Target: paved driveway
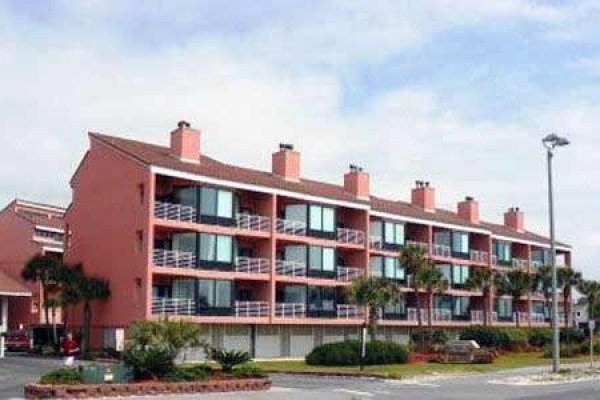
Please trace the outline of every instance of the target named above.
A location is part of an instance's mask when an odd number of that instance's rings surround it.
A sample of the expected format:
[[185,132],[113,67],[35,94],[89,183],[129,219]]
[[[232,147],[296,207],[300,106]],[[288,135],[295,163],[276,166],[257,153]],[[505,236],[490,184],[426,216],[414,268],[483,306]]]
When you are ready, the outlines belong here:
[[26,383],[34,382],[38,380],[40,375],[61,366],[62,362],[59,360],[53,360],[33,358],[22,356],[13,356],[7,355],[5,359],[0,359],[0,399],[23,398],[23,388]]

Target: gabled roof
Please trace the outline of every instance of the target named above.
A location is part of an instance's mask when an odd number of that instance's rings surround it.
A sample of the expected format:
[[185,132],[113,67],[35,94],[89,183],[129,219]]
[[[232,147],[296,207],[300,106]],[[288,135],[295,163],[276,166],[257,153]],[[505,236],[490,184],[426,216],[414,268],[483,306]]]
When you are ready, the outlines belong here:
[[63,217],[65,210],[64,208],[57,206],[19,199],[15,199],[6,207],[1,211],[11,210],[19,217],[34,225],[58,229],[63,229],[64,225],[64,221]]
[[31,296],[31,292],[20,283],[16,280],[8,276],[0,271],[0,296]]
[[[182,161],[172,156],[170,148],[98,133],[90,132],[90,137],[114,148],[124,153],[130,157],[146,165],[160,167],[187,173],[246,184],[250,184],[307,195],[327,198],[354,203],[358,205],[369,206],[372,210],[387,213],[428,221],[459,226],[469,229],[490,231],[494,234],[520,240],[538,242],[542,244],[548,244],[549,240],[542,236],[528,232],[518,232],[500,225],[482,221],[480,224],[469,223],[452,211],[444,209],[438,209],[434,212],[428,212],[407,202],[390,200],[372,196],[369,201],[357,199],[354,195],[346,191],[343,186],[301,178],[298,182],[286,180],[272,173],[223,163],[205,155],[201,155],[200,163],[196,164]],[[568,247],[565,243],[560,246]]]

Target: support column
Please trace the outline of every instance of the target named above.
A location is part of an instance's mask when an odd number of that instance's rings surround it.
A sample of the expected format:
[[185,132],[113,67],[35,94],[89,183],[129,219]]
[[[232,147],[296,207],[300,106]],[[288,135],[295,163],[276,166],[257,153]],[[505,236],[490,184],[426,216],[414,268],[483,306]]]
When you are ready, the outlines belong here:
[[0,313],[1,317],[0,324],[0,358],[4,358],[5,352],[5,339],[2,334],[7,331],[8,325],[8,297],[5,296],[0,298],[0,306],[1,308]]

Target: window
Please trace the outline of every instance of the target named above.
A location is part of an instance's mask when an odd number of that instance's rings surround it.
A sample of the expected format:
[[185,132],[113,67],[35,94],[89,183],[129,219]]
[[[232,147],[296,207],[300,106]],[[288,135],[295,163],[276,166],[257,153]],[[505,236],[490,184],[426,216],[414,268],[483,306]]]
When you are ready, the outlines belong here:
[[445,311],[451,312],[453,308],[452,296],[435,296],[434,300],[435,308],[442,310],[447,310]]
[[405,273],[405,269],[400,263],[399,259],[394,257],[372,256],[370,259],[371,276],[404,281],[406,278]]
[[444,277],[448,282],[449,284],[452,283],[452,265],[448,264],[439,264],[435,266],[441,271]]
[[285,210],[285,219],[288,220],[301,222],[307,224],[307,205],[301,205],[294,204],[296,205],[286,205]]
[[335,274],[335,251],[333,248],[329,248],[316,246],[309,246],[309,272],[311,271],[320,275],[320,273],[328,273]]
[[452,285],[457,286],[464,287],[465,284],[469,277],[469,267],[467,266],[455,265],[453,266],[452,277],[452,282],[451,280]]
[[197,209],[198,196],[198,192],[197,187],[187,187],[185,188],[180,188],[175,191],[174,195],[176,203],[187,206],[191,206]]
[[330,207],[326,207],[318,205],[310,205],[309,212],[309,230],[314,231],[321,231],[327,233],[335,233],[335,210]]
[[469,316],[470,298],[468,297],[453,297],[453,317],[459,317],[466,318]]
[[201,313],[212,315],[226,315],[232,312],[231,311],[233,301],[233,285],[232,281],[222,280],[198,280],[198,293],[197,297],[198,303]]
[[283,290],[278,293],[278,302],[289,303],[302,304],[306,304],[307,298],[307,287],[300,285],[287,285],[283,287]]
[[392,245],[392,248],[397,248],[404,244],[404,224],[400,223],[385,222],[384,227],[384,245]]
[[177,233],[172,235],[172,250],[184,252],[191,252],[196,253],[197,249],[197,234],[193,233]]
[[175,299],[195,299],[195,283],[194,279],[175,279],[172,284],[172,297]]
[[381,239],[383,239],[384,235],[384,229],[383,231],[384,223],[381,221],[371,221],[370,226],[370,236],[375,237]]
[[496,310],[498,319],[505,320],[512,320],[513,316],[513,310],[512,299],[496,299]]
[[395,316],[402,316],[406,314],[406,305],[405,301],[400,301],[400,302],[393,304],[387,304],[387,305],[383,307],[383,311],[384,315],[388,318]]
[[233,193],[230,191],[222,190],[206,187],[202,187],[200,190],[200,212],[201,216],[213,217],[227,219],[234,219],[234,208]]
[[335,317],[336,313],[336,295],[335,288],[329,287],[323,287],[309,286],[307,291],[308,293],[308,315],[312,317]]
[[296,245],[294,246],[286,246],[284,250],[284,258],[286,261],[290,261],[306,265],[307,261],[306,246]]
[[435,308],[439,309],[442,314],[446,314],[449,318],[450,316],[454,319],[464,319],[469,317],[470,299],[469,297],[464,297],[460,296],[456,297],[450,296],[437,296],[434,298]]
[[438,231],[434,232],[434,244],[447,246],[450,247],[451,245],[451,235],[450,231]]
[[383,257],[376,256],[372,256],[370,259],[370,264],[371,276],[376,277],[382,277],[384,276],[383,263]]
[[453,255],[462,256],[469,256],[469,234],[464,232],[452,232],[452,249]]
[[232,236],[208,234],[201,233],[200,236],[200,255],[199,259],[204,262],[203,265],[211,266],[211,262],[219,264],[233,264],[234,245],[234,241]]
[[512,261],[511,248],[511,244],[508,242],[496,242],[494,247],[494,251],[496,256],[499,263],[504,264],[510,264]]

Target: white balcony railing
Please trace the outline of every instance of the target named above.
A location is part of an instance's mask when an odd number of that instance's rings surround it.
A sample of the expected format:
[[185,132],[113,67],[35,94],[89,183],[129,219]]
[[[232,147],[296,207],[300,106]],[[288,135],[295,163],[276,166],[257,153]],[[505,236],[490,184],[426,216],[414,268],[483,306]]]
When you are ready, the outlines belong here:
[[531,260],[533,261],[530,261],[531,266],[534,268],[539,268],[543,266],[543,263],[539,261]]
[[450,246],[438,244],[434,244],[433,247],[433,255],[435,256],[449,258],[451,257],[451,250]]
[[306,305],[302,303],[276,303],[275,314],[277,317],[284,318],[306,318]]
[[175,250],[153,249],[153,261],[154,265],[160,267],[183,268],[194,268],[196,265],[196,257],[195,253],[191,252],[179,251]]
[[528,267],[528,261],[524,259],[513,258],[512,261],[512,263],[513,267],[518,268],[524,268],[524,269]]
[[[433,321],[440,321],[445,322],[452,321],[452,311],[448,309],[433,309],[432,312],[432,317]],[[427,317],[427,310],[425,313]]]
[[484,251],[475,250],[471,250],[470,253],[470,260],[478,263],[487,264],[489,259],[489,253]]
[[235,301],[235,316],[244,318],[259,317],[269,317],[269,303],[265,301]]
[[236,225],[239,229],[255,231],[268,232],[270,229],[270,218],[258,215],[254,215],[241,213],[236,215]]
[[481,310],[471,310],[470,312],[470,316],[471,322],[476,323],[483,323],[484,321],[484,312]]
[[491,261],[492,265],[497,265],[498,263],[498,259],[496,255],[492,255],[491,257]]
[[418,317],[417,310],[414,308],[407,308],[407,321],[418,321]]
[[196,222],[196,210],[194,207],[157,201],[155,202],[154,213],[155,217],[160,219],[176,221],[187,222]]
[[546,316],[542,313],[531,313],[530,315],[531,323],[539,324],[544,323],[546,323]]
[[370,236],[369,241],[371,249],[372,248],[378,249],[382,249],[383,247],[383,238],[380,236]]
[[265,274],[269,273],[270,265],[270,260],[265,258],[241,257],[236,257],[235,272],[250,274]]
[[364,276],[364,269],[348,267],[338,267],[336,272],[336,277],[338,281],[347,282],[351,282],[356,280],[363,276]]
[[300,221],[281,219],[276,219],[276,228],[277,232],[289,235],[293,235],[306,236],[306,223]]
[[306,277],[306,265],[303,263],[291,261],[281,260],[276,260],[276,274],[281,275],[295,277]]
[[364,317],[364,311],[363,307],[355,305],[345,304],[337,304],[337,318],[342,319],[356,319]]
[[152,301],[152,315],[171,316],[189,316],[195,314],[195,299],[184,299],[162,298],[154,298]]
[[365,242],[365,234],[363,231],[359,230],[343,228],[337,228],[337,241],[350,244],[363,245]]
[[421,247],[424,248],[426,251],[429,247],[427,243],[418,241],[410,240],[406,240],[404,245],[411,246]]

